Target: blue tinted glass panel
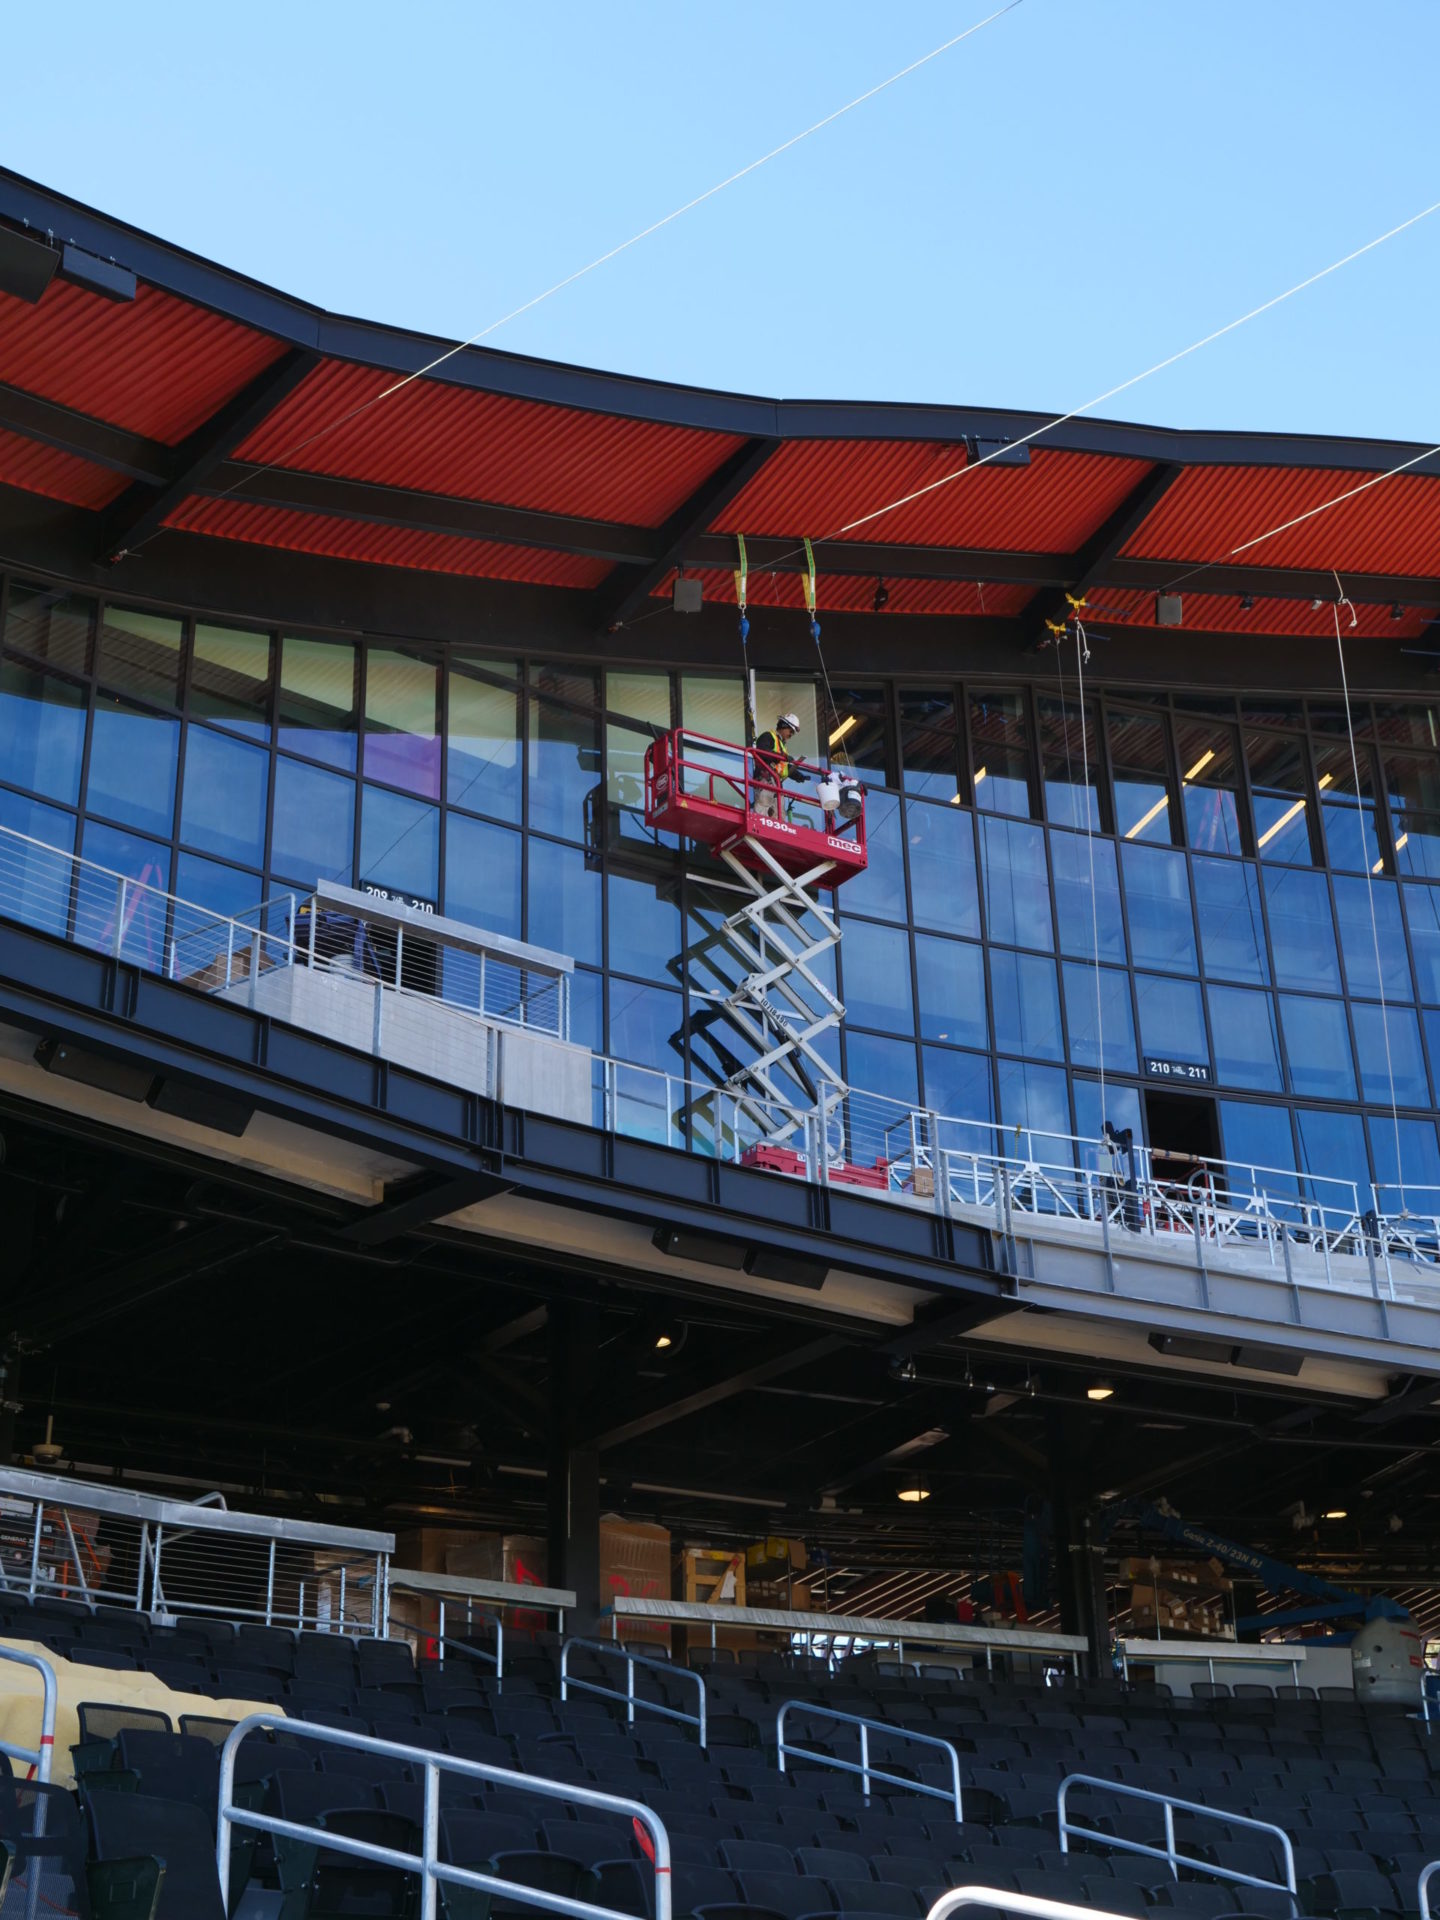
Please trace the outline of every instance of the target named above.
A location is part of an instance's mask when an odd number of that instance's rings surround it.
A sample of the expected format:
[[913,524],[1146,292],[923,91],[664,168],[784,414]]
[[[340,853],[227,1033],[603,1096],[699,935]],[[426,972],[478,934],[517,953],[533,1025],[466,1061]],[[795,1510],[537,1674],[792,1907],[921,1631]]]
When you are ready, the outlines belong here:
[[609,903],[608,930],[610,968],[658,982],[678,982],[682,974],[680,913],[673,886],[613,873],[608,877]]
[[[1006,1129],[1004,1149],[1009,1157],[1032,1158],[1051,1165],[1068,1166],[1072,1161],[1071,1130],[1065,1072],[1059,1068],[1003,1059],[998,1064],[1000,1115]],[[1010,1129],[1023,1129],[1018,1146]]]
[[[975,862],[973,817],[966,809],[913,803],[906,806],[906,828],[909,838],[910,877],[915,925],[978,938],[981,930]],[[847,897],[855,882],[846,884]]]
[[96,694],[87,789],[87,809],[148,832],[169,836],[173,823],[179,732],[179,721],[149,714],[107,694]]
[[[588,803],[600,784],[601,764],[598,721],[592,714],[531,696],[529,712],[529,742],[527,751],[529,827],[577,841],[585,839]],[[597,698],[594,675],[565,676],[567,695],[583,705],[595,705]]]
[[[941,1116],[955,1120],[988,1123],[993,1119],[993,1093],[991,1067],[988,1056],[947,1050],[939,1047],[926,1047],[922,1049],[926,1106]],[[942,1134],[943,1145],[968,1146],[977,1151],[984,1151],[987,1143],[957,1127]]]
[[989,1044],[982,951],[978,946],[917,934],[915,944],[921,1034],[924,1038],[944,1041],[950,1044],[985,1048]]
[[1071,1063],[1133,1074],[1137,1068],[1134,1026],[1128,974],[1112,969],[1092,967],[1070,961],[1063,968],[1066,1012]]
[[[85,826],[81,850],[85,863],[78,878],[74,925],[76,942],[119,957],[144,970],[162,972],[166,964],[168,928],[169,848],[91,820]],[[103,874],[93,870],[95,866],[109,870]]]
[[1255,867],[1249,863],[1198,857],[1192,862],[1203,958],[1207,974],[1213,978],[1264,985],[1270,980],[1258,876]]
[[1242,852],[1236,797],[1232,791],[1185,782],[1182,787],[1188,839],[1193,848],[1238,855]]
[[83,690],[66,681],[7,660],[0,668],[0,772],[7,781],[52,799],[73,805],[78,797],[82,762],[85,722]]
[[1406,917],[1408,921],[1420,994],[1423,1000],[1440,1003],[1440,888],[1408,884],[1403,890]]
[[[848,1080],[854,1095],[877,1095],[908,1108],[919,1104],[916,1052],[912,1043],[858,1032],[847,1032],[845,1053]],[[852,1098],[849,1104],[848,1157],[868,1165],[884,1151],[883,1127],[900,1115],[868,1107],[863,1098]]]
[[1284,1092],[1274,1002],[1268,993],[1211,984],[1208,995],[1217,1079],[1221,1084],[1263,1091]]
[[1144,1135],[1140,1097],[1137,1089],[1107,1081],[1102,1099],[1100,1083],[1077,1075],[1073,1081],[1077,1133],[1086,1140],[1098,1141],[1107,1118],[1117,1131],[1130,1130],[1137,1145],[1143,1141]]
[[1430,1101],[1417,1017],[1412,1008],[1355,1003],[1352,1009],[1356,1048],[1364,1099],[1389,1103],[1392,1098],[1401,1106],[1428,1106]]
[[1173,850],[1128,843],[1121,849],[1132,953],[1136,965],[1184,973],[1197,972],[1194,926],[1185,856]]
[[521,817],[522,781],[520,742],[520,696],[516,688],[497,686],[468,674],[463,666],[456,666],[448,676],[448,734],[447,793],[450,804],[518,823]]
[[1020,691],[974,691],[970,697],[971,740],[975,806],[979,809],[1028,817],[1031,811],[1031,799],[1028,730],[1025,697]]
[[901,690],[899,694],[901,756],[904,788],[911,794],[936,798],[947,803],[959,793],[957,721],[954,699],[948,691],[929,689]]
[[675,1146],[683,1145],[683,1119],[679,1117],[685,1104],[682,996],[657,988],[612,978],[610,985],[609,1053],[619,1060],[636,1063],[633,1069],[617,1068],[614,1085],[614,1116],[617,1132]]
[[[1232,1204],[1241,1203],[1252,1193],[1283,1203],[1299,1197],[1299,1182],[1294,1176],[1295,1158],[1289,1111],[1283,1107],[1225,1100],[1219,1102],[1229,1196]],[[1293,1209],[1282,1206],[1281,1218],[1294,1218]]]
[[[6,916],[49,933],[64,935],[68,916],[72,869],[70,860],[60,857],[74,851],[75,817],[0,787],[0,827],[44,846],[8,845],[5,850]],[[54,854],[45,851],[50,847],[59,850]]]
[[1380,857],[1375,827],[1373,802],[1367,800],[1357,804],[1353,797],[1333,797],[1327,791],[1321,802],[1327,850],[1331,865],[1337,869],[1358,872],[1369,871]]
[[528,878],[528,939],[533,943],[570,956],[578,962],[601,965],[601,892],[599,872],[590,868],[582,851],[535,837],[527,842]]
[[311,887],[317,878],[329,878],[348,884],[352,878],[355,790],[353,781],[282,757],[276,763],[271,865],[274,869],[299,875]]
[[1343,1002],[1281,995],[1280,1014],[1293,1091],[1297,1094],[1354,1101],[1356,1092],[1348,1029]]
[[452,813],[446,818],[445,914],[504,936],[518,938],[521,934],[521,836],[513,830]]
[[1390,1115],[1370,1114],[1368,1124],[1380,1211],[1399,1214],[1406,1206],[1417,1212],[1440,1213],[1440,1155],[1437,1149],[1435,1126],[1430,1120],[1400,1119],[1398,1125],[1398,1162],[1396,1124]]
[[845,914],[858,913],[899,921],[905,919],[905,898],[902,802],[897,796],[871,788],[864,797],[868,864],[866,870],[846,883],[838,896]]
[[[260,875],[186,853],[179,854],[173,890],[177,898],[171,930],[175,976],[182,979],[214,967],[214,963],[230,964],[231,979],[248,977],[248,962],[260,917],[255,912],[267,895]],[[278,942],[292,937],[288,901],[265,917]],[[285,950],[279,946],[267,949],[267,958],[282,959]],[[284,890],[276,886],[268,891],[272,900]]]
[[1340,975],[1327,882],[1323,874],[1307,871],[1287,871],[1265,868],[1265,882],[1276,982],[1281,987],[1309,988],[1337,993],[1340,989]]
[[1396,866],[1399,873],[1440,880],[1440,820],[1434,816],[1412,815],[1396,815]]
[[263,863],[269,759],[267,751],[192,725],[186,740],[184,787],[181,811],[181,838],[192,846],[258,867]]
[[1139,1012],[1141,1044],[1147,1057],[1207,1065],[1210,1059],[1200,989],[1196,983],[1147,975],[1136,975],[1136,989]]
[[359,874],[361,884],[371,884],[434,904],[438,897],[439,809],[368,784],[362,789],[362,817]]
[[995,942],[1050,950],[1053,940],[1044,832],[1038,825],[986,815],[981,820],[982,869],[988,938]]
[[1307,1197],[1327,1209],[1351,1210],[1357,1196],[1350,1191],[1351,1182],[1362,1193],[1370,1178],[1363,1121],[1359,1115],[1300,1108],[1295,1113],[1300,1142],[1300,1166],[1309,1177],[1302,1183]]
[[357,650],[353,644],[286,638],[282,642],[278,738],[281,747],[349,771],[355,768],[357,747]]
[[842,947],[843,996],[847,1022],[905,1033],[913,1032],[914,1016],[909,959],[909,940],[902,930],[849,919],[846,924]]
[[600,973],[577,967],[570,977],[570,1034],[572,1042],[598,1054],[604,1052],[603,1039],[603,977]]
[[1064,1054],[1055,966],[1050,958],[992,948],[990,956],[992,1001],[997,1049],[1040,1059],[1061,1060]]
[[[1333,882],[1337,920],[1348,988],[1352,995],[1374,996],[1382,991],[1387,999],[1413,999],[1413,994],[1397,885],[1389,881],[1337,875]],[[1376,961],[1377,945],[1383,972],[1383,987],[1377,984]],[[1375,913],[1372,926],[1371,899]]]
[[1061,953],[1088,960],[1096,957],[1097,931],[1099,959],[1124,964],[1126,952],[1114,842],[1108,839],[1053,831],[1050,836]]
[[95,603],[59,589],[27,584],[12,578],[9,584],[4,638],[6,645],[72,672],[83,674],[89,670]]

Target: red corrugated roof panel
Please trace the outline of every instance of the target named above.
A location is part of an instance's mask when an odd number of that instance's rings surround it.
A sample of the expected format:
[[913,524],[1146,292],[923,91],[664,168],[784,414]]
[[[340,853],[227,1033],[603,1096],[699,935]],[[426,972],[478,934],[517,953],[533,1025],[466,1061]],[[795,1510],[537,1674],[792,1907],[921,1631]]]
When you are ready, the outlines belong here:
[[373,483],[649,527],[659,526],[741,442],[735,436],[619,418],[468,390],[436,380],[416,380],[379,400],[396,383],[396,375],[341,362],[325,362],[244,442],[236,457]]
[[[1029,586],[892,578],[886,575],[887,613],[1012,617],[1022,612],[1034,594]],[[818,576],[817,601],[819,612],[870,612],[873,608],[876,580],[864,575],[824,575],[822,562]],[[764,574],[751,572],[746,594],[750,605],[804,608],[805,602],[799,573]],[[706,601],[735,604],[734,574],[716,569],[687,570],[691,578],[700,578]],[[656,597],[669,598],[673,574],[656,591]]]
[[169,527],[293,551],[420,570],[577,588],[596,587],[610,570],[604,561],[452,536],[375,526],[360,522],[245,503],[239,500],[190,498],[165,522]]
[[[1227,561],[1235,548],[1363,484],[1371,475],[1327,469],[1200,467],[1187,469],[1165,495],[1125,550],[1128,555],[1194,561]],[[1440,479],[1407,474],[1392,477],[1234,557],[1238,563],[1267,567],[1304,567],[1434,576],[1440,551]]]
[[285,350],[274,339],[140,282],[134,302],[116,303],[57,279],[35,306],[0,293],[0,380],[46,399],[172,445],[183,439]]
[[0,430],[0,482],[80,507],[99,509],[110,503],[127,486],[124,477],[91,462],[5,430]]
[[967,468],[964,445],[860,440],[811,440],[785,444],[714,523],[716,530],[758,535],[829,537],[902,496],[932,487],[909,504],[856,527],[848,537],[868,541],[1042,552],[1069,552],[1084,544],[1150,468],[1142,461],[1032,447],[1029,466],[978,465]]
[[[1239,595],[1196,593],[1182,587],[1183,627],[1161,630],[1182,645],[1185,631],[1276,634],[1334,639],[1334,617],[1330,601],[1314,609],[1308,601],[1257,597],[1253,609],[1243,609]],[[1155,628],[1155,595],[1147,591],[1093,588],[1084,617],[1087,626],[1099,632],[1108,625]],[[1403,608],[1400,621],[1392,620],[1389,606],[1371,603],[1356,605],[1356,625],[1352,630],[1347,612],[1341,608],[1342,637],[1402,640],[1414,638],[1428,625],[1433,609]]]

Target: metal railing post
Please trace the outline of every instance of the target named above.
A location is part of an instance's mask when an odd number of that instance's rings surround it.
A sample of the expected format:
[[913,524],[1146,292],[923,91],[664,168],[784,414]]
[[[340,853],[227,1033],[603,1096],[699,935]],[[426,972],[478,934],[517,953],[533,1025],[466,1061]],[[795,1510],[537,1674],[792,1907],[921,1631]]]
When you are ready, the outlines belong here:
[[272,1538],[269,1545],[265,1605],[265,1626],[273,1625],[273,1614],[277,1541]]
[[227,937],[225,983],[227,990],[231,987],[232,983],[235,931],[235,921],[231,918],[227,923]]
[[339,1591],[338,1598],[340,1629],[344,1631],[346,1619],[346,1565],[342,1562],[339,1568]]
[[438,1612],[439,1646],[437,1663],[443,1668],[444,1658],[446,1618],[446,1603],[443,1594],[438,1601]]
[[434,1871],[439,1855],[439,1768],[431,1761],[424,1766],[422,1830],[422,1877],[420,1920],[437,1920],[438,1886]]
[[142,1520],[140,1536],[135,1593],[135,1609],[138,1613],[144,1610],[144,1594],[146,1570],[149,1551],[149,1520]]
[[870,1798],[869,1739],[869,1727],[862,1723],[860,1730],[862,1796],[868,1804]]

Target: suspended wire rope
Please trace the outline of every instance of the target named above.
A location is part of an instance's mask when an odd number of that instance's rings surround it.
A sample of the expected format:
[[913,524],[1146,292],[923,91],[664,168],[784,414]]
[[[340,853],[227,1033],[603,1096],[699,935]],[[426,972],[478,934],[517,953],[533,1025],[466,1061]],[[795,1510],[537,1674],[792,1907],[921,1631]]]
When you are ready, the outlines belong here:
[[1086,832],[1092,929],[1092,956],[1097,1026],[1097,1047],[1102,1127],[1106,1117],[1106,1081],[1101,978],[1098,933],[1098,909],[1095,878],[1094,843],[1094,824],[1091,816],[1088,741],[1085,711],[1084,668],[1088,655],[1088,644],[1083,624],[1077,611],[1074,618],[1076,638],[1078,691],[1080,710],[1081,738],[1085,800]]
[[[1234,332],[1305,291],[1440,211],[1440,201],[1435,202],[1250,310],[1078,406],[968,462],[836,528],[814,544],[836,541],[980,470],[987,465],[1081,417]],[[798,547],[779,556],[772,564],[779,566],[801,551]],[[1424,454],[1405,465],[1417,464]]]
[[[1373,872],[1365,837],[1365,808],[1360,776],[1340,621],[1340,607],[1348,608],[1352,629],[1355,623],[1355,610],[1335,573],[1337,597],[1332,606],[1339,669],[1360,836],[1362,863],[1364,867],[1377,989],[1379,996],[1396,1160],[1396,1179],[1400,1194],[1402,1217],[1408,1212],[1398,1116],[1398,1106],[1374,892]],[[1362,1095],[1364,1069],[1361,1064]]]
[[[241,490],[245,485],[280,466],[417,381],[427,377],[459,355],[656,234],[726,190],[920,70],[1023,4],[1023,0],[1006,0],[1003,5],[734,172],[478,330],[310,434],[299,439],[265,463],[250,470],[213,498],[222,500]],[[163,527],[129,550],[139,552]]]

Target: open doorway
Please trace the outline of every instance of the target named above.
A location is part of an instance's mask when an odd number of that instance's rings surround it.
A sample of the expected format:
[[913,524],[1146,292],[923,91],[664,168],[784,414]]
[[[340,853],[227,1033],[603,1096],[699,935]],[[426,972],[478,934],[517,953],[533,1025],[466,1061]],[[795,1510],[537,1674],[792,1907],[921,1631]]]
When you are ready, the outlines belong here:
[[1182,1189],[1188,1187],[1193,1177],[1203,1169],[1204,1162],[1218,1160],[1221,1154],[1218,1113],[1213,1097],[1146,1088],[1144,1095],[1146,1127],[1154,1179]]

